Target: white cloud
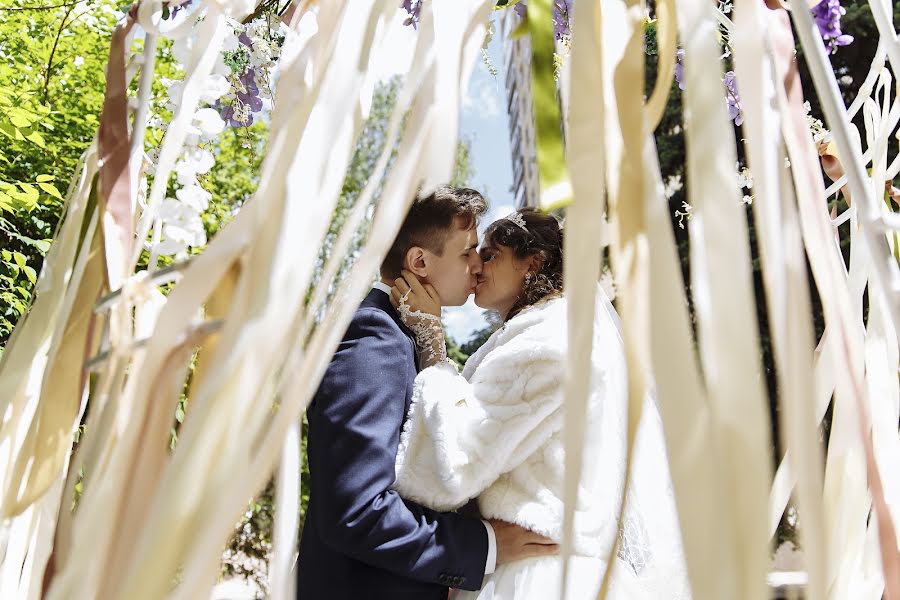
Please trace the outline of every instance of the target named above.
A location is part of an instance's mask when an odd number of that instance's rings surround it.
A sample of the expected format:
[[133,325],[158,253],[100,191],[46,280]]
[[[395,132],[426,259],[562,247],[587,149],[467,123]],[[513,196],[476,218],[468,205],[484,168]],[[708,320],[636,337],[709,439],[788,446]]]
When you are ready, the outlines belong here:
[[515,209],[513,205],[508,203],[499,203],[495,206],[489,206],[489,209],[485,217],[482,221],[483,229],[495,221],[510,215]]
[[476,65],[471,79],[462,103],[462,112],[477,116],[482,119],[491,119],[500,116],[500,112],[502,97],[502,91],[493,77],[486,73],[484,65]]

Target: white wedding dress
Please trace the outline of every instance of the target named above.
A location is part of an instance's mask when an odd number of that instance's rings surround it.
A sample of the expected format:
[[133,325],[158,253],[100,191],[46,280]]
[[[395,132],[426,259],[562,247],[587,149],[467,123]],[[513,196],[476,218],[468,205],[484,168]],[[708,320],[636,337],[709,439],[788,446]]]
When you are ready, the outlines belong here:
[[[405,497],[440,511],[455,510],[476,496],[482,516],[512,522],[561,542],[562,537],[564,464],[563,411],[566,340],[566,299],[558,298],[542,302],[514,316],[470,358],[461,376],[448,361],[424,369],[416,379],[413,400],[398,450],[396,489]],[[625,473],[627,405],[627,374],[617,314],[598,286],[591,382],[586,420],[583,468],[575,510],[573,554],[569,559],[567,600],[593,600],[597,596],[614,542],[620,541],[610,576],[609,600],[688,599],[690,595],[658,410],[650,394],[647,398],[636,442],[627,506],[622,528],[617,525]],[[457,591],[453,597],[458,600],[518,600],[559,598],[565,558],[556,556],[529,559],[498,566],[477,592]]]

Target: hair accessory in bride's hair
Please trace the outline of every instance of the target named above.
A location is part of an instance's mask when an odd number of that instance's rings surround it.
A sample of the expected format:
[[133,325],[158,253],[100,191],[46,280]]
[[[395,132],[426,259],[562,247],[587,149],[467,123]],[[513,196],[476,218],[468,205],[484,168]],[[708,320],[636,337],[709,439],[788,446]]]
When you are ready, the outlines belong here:
[[519,212],[514,212],[506,217],[504,217],[508,220],[512,222],[522,229],[523,231],[528,232],[524,219]]

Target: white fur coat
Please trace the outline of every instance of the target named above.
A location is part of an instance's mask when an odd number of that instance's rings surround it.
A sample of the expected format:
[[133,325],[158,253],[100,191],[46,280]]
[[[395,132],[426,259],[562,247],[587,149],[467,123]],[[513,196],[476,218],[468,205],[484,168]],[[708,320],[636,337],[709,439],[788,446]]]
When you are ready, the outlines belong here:
[[[515,523],[560,541],[563,516],[564,441],[562,437],[567,338],[566,299],[560,297],[529,308],[508,321],[469,360],[462,375],[448,362],[424,369],[416,379],[411,409],[403,431],[396,463],[397,477],[395,486],[402,496],[441,511],[456,509],[477,496],[482,516]],[[616,522],[623,483],[626,430],[627,381],[623,348],[612,317],[598,297],[591,379],[591,393],[587,409],[583,467],[575,518],[575,553],[587,556],[601,556],[617,532]]]

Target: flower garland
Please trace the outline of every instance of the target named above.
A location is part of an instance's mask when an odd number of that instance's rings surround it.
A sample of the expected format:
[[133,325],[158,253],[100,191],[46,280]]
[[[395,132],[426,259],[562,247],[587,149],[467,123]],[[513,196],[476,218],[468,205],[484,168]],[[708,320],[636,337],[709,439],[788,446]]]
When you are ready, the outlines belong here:
[[[249,128],[255,121],[266,119],[273,106],[274,79],[281,48],[285,38],[277,14],[264,14],[245,25],[233,19],[228,20],[229,29],[223,44],[223,50],[202,89],[199,106],[192,119],[182,153],[175,165],[175,180],[170,187],[170,193],[160,206],[158,217],[162,223],[161,236],[145,242],[145,248],[158,256],[185,257],[191,249],[204,246],[208,240],[201,215],[208,209],[212,195],[203,185],[205,177],[215,165],[214,144],[227,126],[239,131],[242,146],[252,151],[255,137]],[[157,102],[149,123],[150,128],[157,130],[156,138],[160,140],[168,124],[163,115],[174,113],[181,101],[184,90],[184,80],[162,79],[167,94]],[[197,38],[193,34],[173,42],[169,52],[179,65],[187,64]],[[164,17],[173,22],[188,17],[193,0],[172,8]],[[147,173],[153,175],[157,149],[148,152],[151,164]]]

